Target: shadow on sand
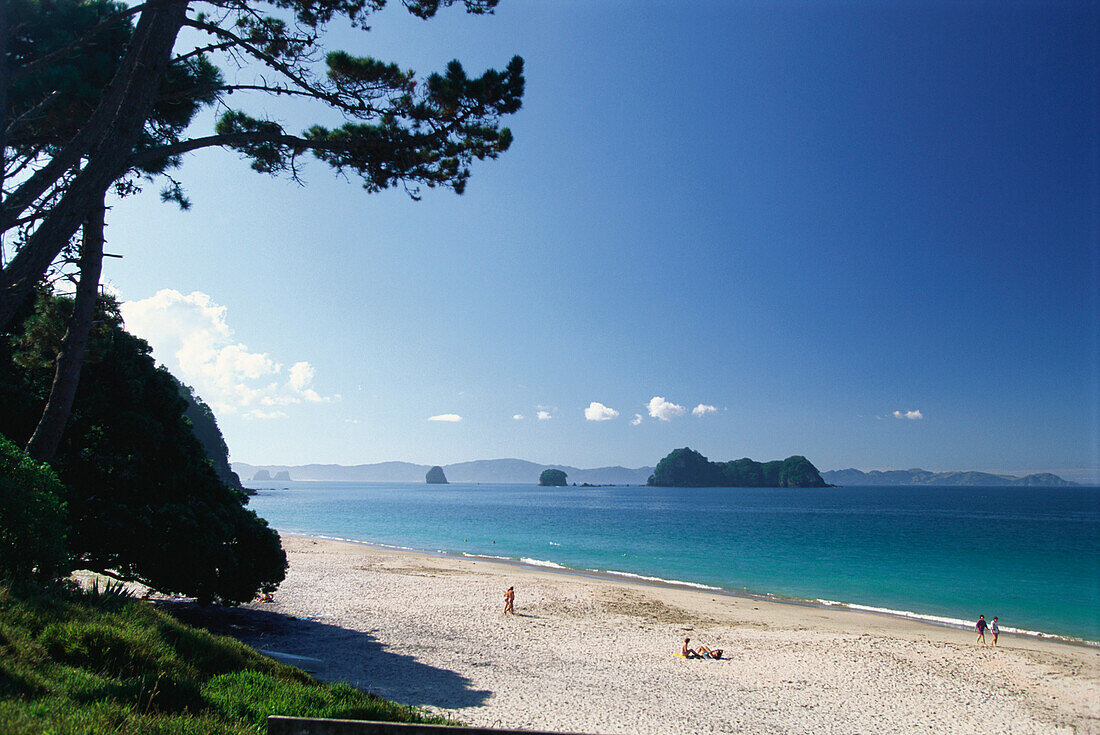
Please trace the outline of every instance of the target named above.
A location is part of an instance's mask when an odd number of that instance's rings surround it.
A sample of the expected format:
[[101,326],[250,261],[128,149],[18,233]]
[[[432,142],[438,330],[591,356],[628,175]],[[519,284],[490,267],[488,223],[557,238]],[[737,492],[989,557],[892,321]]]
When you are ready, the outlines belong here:
[[455,672],[421,663],[410,656],[387,650],[369,633],[350,630],[325,622],[324,618],[310,619],[297,618],[274,611],[249,608],[204,608],[192,603],[165,602],[158,605],[185,623],[235,638],[254,648],[305,657],[304,661],[283,660],[306,670],[318,679],[346,682],[389,700],[411,705],[456,709],[481,705],[492,692],[472,689],[469,679]]

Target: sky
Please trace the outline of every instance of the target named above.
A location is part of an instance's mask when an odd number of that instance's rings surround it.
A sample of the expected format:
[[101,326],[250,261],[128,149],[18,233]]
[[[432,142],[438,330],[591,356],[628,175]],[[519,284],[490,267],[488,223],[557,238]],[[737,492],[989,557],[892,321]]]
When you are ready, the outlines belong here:
[[[457,57],[471,74],[525,57],[527,85],[522,111],[506,119],[516,142],[499,160],[477,163],[465,194],[426,189],[418,202],[400,190],[371,194],[317,162],[305,166],[305,185],[256,174],[231,150],[191,154],[177,174],[194,205],[187,213],[158,201],[157,188],[112,204],[108,222],[105,278],[120,296],[127,327],[150,341],[156,358],[212,405],[235,461],[263,464],[410,462],[433,464],[504,457],[585,467],[653,465],[672,449],[688,445],[713,459],[807,457],[819,468],[1054,471],[1070,479],[1100,481],[1100,10],[1093,2],[732,2],[504,0],[493,16],[471,17],[452,7],[427,23],[391,6],[373,18],[370,32],[334,25],[325,44],[428,73]],[[330,112],[304,104],[235,95],[234,103],[297,128],[339,122]],[[251,80],[252,70],[226,69],[228,76]],[[210,131],[209,115],[195,123],[196,135]]]

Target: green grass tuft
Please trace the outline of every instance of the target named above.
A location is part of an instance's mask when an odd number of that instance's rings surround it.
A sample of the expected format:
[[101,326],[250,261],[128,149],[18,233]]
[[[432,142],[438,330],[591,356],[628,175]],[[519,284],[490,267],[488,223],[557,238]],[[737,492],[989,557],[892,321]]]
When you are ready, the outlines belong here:
[[23,597],[0,588],[0,718],[5,733],[160,733],[175,735],[198,733],[264,733],[268,714],[453,724],[420,710],[392,703],[344,684],[321,683],[300,670],[271,660],[233,639],[188,626],[145,603],[112,594]]

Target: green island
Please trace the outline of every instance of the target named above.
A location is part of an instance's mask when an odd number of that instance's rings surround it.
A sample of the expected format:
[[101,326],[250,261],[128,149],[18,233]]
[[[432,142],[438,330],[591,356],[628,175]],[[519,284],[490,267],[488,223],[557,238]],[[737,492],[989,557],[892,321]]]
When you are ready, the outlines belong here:
[[761,463],[747,458],[725,462],[712,462],[695,450],[686,447],[673,451],[659,462],[646,484],[650,486],[669,487],[789,487],[804,488],[827,487],[816,467],[803,456],[792,456],[786,459]]
[[539,481],[539,486],[565,486],[567,483],[567,475],[564,471],[556,469],[547,469],[540,474]]

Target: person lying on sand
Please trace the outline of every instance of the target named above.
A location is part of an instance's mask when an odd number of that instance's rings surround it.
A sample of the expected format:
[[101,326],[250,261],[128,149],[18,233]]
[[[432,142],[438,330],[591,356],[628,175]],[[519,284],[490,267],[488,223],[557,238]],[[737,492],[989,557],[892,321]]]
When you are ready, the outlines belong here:
[[697,654],[700,658],[715,659],[721,659],[723,654],[723,649],[710,649],[707,647],[703,646],[698,649]]
[[686,638],[685,637],[681,655],[685,658],[700,658],[699,654],[694,650],[688,647],[689,641],[690,643],[690,638]]

